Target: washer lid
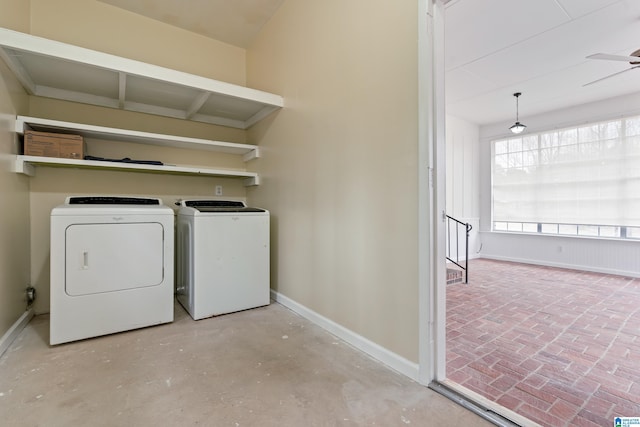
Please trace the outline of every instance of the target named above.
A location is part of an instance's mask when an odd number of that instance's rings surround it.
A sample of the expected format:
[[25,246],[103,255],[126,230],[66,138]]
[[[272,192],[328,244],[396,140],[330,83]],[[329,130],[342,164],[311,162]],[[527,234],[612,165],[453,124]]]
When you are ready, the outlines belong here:
[[174,215],[173,210],[169,207],[162,204],[162,200],[158,198],[128,197],[102,195],[100,196],[70,196],[66,198],[65,203],[54,208],[51,213],[52,216],[69,215],[116,215],[120,216],[125,214],[130,215]]
[[245,203],[240,201],[212,200],[183,200],[181,203],[182,206],[190,207],[200,212],[229,212],[233,213],[236,212],[241,213],[264,212],[266,211],[264,209],[247,207]]
[[155,198],[125,197],[115,196],[72,196],[67,198],[65,203],[71,205],[81,204],[85,205],[89,204],[90,205],[156,205],[156,206],[161,204],[161,199]]
[[193,207],[200,212],[206,213],[209,212],[215,212],[219,213],[223,212],[236,213],[259,213],[266,212],[264,209],[248,207],[240,208],[235,208],[231,207],[227,208],[223,207]]

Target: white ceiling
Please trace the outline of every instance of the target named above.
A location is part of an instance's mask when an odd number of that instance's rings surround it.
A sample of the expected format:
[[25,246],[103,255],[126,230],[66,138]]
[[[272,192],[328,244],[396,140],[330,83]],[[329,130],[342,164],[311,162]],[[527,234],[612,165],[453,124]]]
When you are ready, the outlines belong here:
[[[586,59],[588,55],[600,52],[627,56],[640,47],[640,0],[448,0],[446,7],[445,51],[447,112],[480,125],[515,120],[515,105],[514,92],[523,92],[520,101],[520,117],[525,124],[527,116],[640,91],[640,68],[586,87],[584,84],[630,67],[629,63]],[[191,0],[185,4],[184,0],[99,0],[117,7],[243,48],[248,47],[255,36],[281,5],[284,0]]]
[[142,0],[133,1],[128,0],[98,0],[100,1],[134,13],[239,47],[247,48],[253,39],[280,6],[283,0]]
[[520,118],[525,124],[527,116],[640,91],[640,68],[586,87],[584,84],[630,67],[630,63],[585,59],[588,55],[602,52],[627,56],[640,47],[640,0],[452,0],[446,5],[445,22],[446,82],[447,112],[481,125],[516,119],[514,92],[522,92],[520,99]]

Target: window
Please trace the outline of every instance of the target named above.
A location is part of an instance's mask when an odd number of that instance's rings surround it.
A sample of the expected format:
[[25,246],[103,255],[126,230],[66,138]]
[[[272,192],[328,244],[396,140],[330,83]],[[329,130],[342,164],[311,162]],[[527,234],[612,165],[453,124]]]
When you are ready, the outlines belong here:
[[500,231],[588,236],[608,238],[640,238],[640,117],[631,117],[536,134],[521,135],[517,137],[493,141],[492,148],[492,186],[493,230]]

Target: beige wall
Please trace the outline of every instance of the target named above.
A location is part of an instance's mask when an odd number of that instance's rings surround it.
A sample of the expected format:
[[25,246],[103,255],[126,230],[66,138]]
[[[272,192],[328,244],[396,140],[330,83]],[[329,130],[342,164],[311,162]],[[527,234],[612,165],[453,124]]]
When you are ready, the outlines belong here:
[[245,85],[245,50],[193,33],[140,16],[124,10],[93,0],[31,0],[31,34],[149,63],[241,85]]
[[[12,172],[12,162],[17,150],[13,125],[16,112],[25,113],[27,109],[27,97],[18,83],[2,61],[0,61],[0,205],[2,209],[0,224],[0,337],[4,334],[22,314],[26,308],[25,288],[29,283],[29,267],[30,263],[29,240],[30,229],[29,216],[29,180]],[[0,0],[0,26],[23,31],[28,30],[28,3],[21,0],[8,1]]]
[[0,0],[0,26],[6,28],[27,33],[29,32],[30,14],[30,0]]
[[263,147],[264,157],[256,164],[265,184],[248,192],[249,202],[270,209],[272,213],[273,270],[272,287],[297,302],[394,352],[414,362],[418,361],[418,187],[418,147],[417,2],[378,0],[328,0],[322,1],[286,0],[247,52],[247,85],[283,95],[286,108],[249,130],[250,139]]
[[[237,84],[245,84],[246,63],[244,50],[167,25],[159,23],[93,0],[31,0],[31,33],[40,36]],[[103,194],[137,195],[158,197],[171,206],[178,197],[213,197],[215,185],[223,185],[224,197],[244,199],[247,194],[241,180],[220,178],[52,168],[39,167],[30,182],[31,248],[31,279],[39,292],[35,307],[37,313],[49,312],[49,217],[52,208],[63,202],[67,195]],[[30,97],[28,114],[32,116],[146,131],[241,143],[246,143],[246,131],[206,124],[35,97]],[[192,164],[241,169],[246,166],[238,157],[213,152],[185,150],[144,145],[87,140],[87,150],[89,154],[103,157],[149,159],[178,164]]]

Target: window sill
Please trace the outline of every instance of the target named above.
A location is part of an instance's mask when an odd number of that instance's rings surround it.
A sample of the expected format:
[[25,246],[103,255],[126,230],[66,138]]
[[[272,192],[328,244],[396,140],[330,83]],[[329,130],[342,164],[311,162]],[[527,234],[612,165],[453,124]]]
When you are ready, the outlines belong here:
[[482,234],[505,235],[512,235],[534,237],[555,238],[578,239],[609,241],[625,242],[634,243],[640,243],[640,239],[626,238],[613,237],[591,236],[583,236],[573,235],[557,234],[535,233],[520,232],[506,231],[484,230],[480,230],[479,233]]

